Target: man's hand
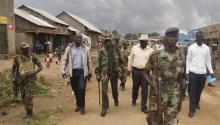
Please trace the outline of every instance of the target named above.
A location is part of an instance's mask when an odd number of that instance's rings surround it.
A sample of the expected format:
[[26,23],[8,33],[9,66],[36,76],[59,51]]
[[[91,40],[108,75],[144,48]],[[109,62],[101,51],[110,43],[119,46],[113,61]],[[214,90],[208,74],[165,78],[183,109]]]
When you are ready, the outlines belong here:
[[98,83],[102,80],[101,79],[97,79]]
[[66,73],[63,73],[62,76],[63,79],[67,79],[68,77]]
[[211,78],[215,78],[214,74],[212,73],[210,74]]

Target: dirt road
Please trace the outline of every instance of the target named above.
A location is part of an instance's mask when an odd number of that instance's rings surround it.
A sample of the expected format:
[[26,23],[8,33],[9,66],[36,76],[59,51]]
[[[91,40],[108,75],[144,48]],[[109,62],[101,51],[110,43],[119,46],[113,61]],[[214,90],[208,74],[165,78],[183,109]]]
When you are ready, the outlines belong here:
[[[59,114],[59,118],[55,121],[57,125],[113,125],[147,125],[145,118],[146,118],[146,115],[140,112],[140,99],[139,99],[136,107],[131,106],[131,90],[132,84],[130,77],[126,86],[126,91],[119,90],[119,99],[120,103],[119,107],[115,107],[112,98],[110,89],[109,88],[110,109],[106,117],[102,118],[100,116],[101,106],[98,105],[98,86],[95,80],[95,75],[93,75],[92,81],[87,84],[86,99],[86,114],[83,116],[78,113],[74,112],[75,105],[75,101],[74,97],[70,88],[66,83],[67,81],[62,80],[60,74],[58,65],[53,64],[50,69],[44,69],[39,75],[45,76],[47,81],[49,82],[49,86],[54,89],[55,93],[55,97],[51,98],[43,97],[39,97],[35,98],[34,103],[34,111],[36,114],[43,110],[55,109],[59,106],[63,106],[64,110],[63,112]],[[179,116],[179,125],[220,125],[220,85],[220,81],[216,82],[217,86],[214,88],[206,87],[203,93],[200,106],[201,108],[192,119],[187,117],[188,109],[188,98],[185,99],[182,110]],[[25,113],[22,105],[17,105],[19,106],[9,108],[6,110],[10,113],[6,116],[0,116],[0,125],[24,125],[24,120],[22,120],[22,117]],[[8,61],[4,61],[0,60],[1,65],[0,70],[8,68],[12,65]]]

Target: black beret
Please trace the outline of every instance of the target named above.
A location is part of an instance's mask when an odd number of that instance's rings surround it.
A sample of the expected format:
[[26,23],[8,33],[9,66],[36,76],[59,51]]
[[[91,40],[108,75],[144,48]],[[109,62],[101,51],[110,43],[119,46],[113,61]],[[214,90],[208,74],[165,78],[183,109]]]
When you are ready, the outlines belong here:
[[179,33],[179,28],[175,27],[172,27],[168,28],[165,32],[165,36],[168,37],[172,37],[177,38]]

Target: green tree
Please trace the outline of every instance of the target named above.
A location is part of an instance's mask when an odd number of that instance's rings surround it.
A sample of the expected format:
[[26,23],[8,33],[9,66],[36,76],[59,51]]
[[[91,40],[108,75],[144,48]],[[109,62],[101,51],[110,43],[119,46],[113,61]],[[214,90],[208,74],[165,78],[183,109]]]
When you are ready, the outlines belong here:
[[122,36],[116,31],[118,30],[113,30],[112,33],[114,36]]
[[129,40],[138,40],[138,35],[133,33],[127,33],[126,35],[125,33],[124,39]]
[[148,36],[151,37],[156,37],[160,36],[160,34],[156,32],[152,32],[154,33],[149,33]]

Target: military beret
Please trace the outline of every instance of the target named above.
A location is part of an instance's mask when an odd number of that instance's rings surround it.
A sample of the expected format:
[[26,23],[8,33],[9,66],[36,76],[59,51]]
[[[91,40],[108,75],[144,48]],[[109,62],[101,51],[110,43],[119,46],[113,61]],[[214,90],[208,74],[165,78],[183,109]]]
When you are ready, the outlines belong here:
[[175,27],[172,27],[168,28],[165,32],[165,36],[168,37],[172,37],[177,38],[179,33],[179,28]]
[[20,45],[21,48],[29,48],[30,47],[29,44],[25,43],[27,42],[22,42]]

